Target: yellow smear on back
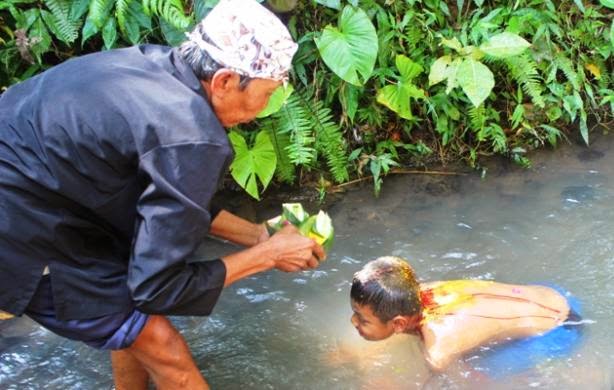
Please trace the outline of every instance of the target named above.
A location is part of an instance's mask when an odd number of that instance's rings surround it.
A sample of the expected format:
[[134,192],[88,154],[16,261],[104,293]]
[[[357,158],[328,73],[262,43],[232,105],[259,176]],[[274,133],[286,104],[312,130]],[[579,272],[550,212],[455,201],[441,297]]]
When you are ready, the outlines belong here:
[[494,282],[489,281],[475,280],[454,280],[442,282],[431,288],[432,298],[432,302],[423,302],[423,320],[428,321],[456,312],[461,309],[472,306],[475,302],[475,298],[473,293],[477,289],[485,288]]

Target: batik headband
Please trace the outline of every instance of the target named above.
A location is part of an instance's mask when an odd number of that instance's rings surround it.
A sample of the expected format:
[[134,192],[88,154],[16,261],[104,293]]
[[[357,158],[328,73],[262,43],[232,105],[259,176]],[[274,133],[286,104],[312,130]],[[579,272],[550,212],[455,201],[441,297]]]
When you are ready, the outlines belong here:
[[[292,58],[298,47],[291,37],[287,29],[281,21],[271,12],[254,0],[221,0],[200,23],[201,28],[195,28],[192,32],[187,34],[188,38],[209,54],[209,56],[221,65],[249,78],[261,78],[286,81],[291,65]],[[209,41],[205,41],[199,30],[205,33]]]

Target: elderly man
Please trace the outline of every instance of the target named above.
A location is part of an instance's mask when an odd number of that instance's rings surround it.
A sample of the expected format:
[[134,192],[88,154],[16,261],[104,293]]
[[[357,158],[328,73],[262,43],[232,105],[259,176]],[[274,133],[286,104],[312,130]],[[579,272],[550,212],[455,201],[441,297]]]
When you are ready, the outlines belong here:
[[[102,349],[110,349],[117,390],[146,388],[150,378],[160,389],[208,388],[184,341],[164,315],[209,315],[223,287],[250,275],[272,269],[296,271],[315,267],[326,256],[322,248],[290,226],[270,238],[265,228],[210,206],[215,191],[233,156],[224,128],[252,120],[266,105],[272,92],[286,79],[297,46],[280,20],[254,0],[222,0],[178,48],[146,45],[102,52],[72,59],[7,90],[0,99],[0,310],[16,315],[26,315],[57,334]],[[207,232],[250,248],[210,261],[189,261]]]

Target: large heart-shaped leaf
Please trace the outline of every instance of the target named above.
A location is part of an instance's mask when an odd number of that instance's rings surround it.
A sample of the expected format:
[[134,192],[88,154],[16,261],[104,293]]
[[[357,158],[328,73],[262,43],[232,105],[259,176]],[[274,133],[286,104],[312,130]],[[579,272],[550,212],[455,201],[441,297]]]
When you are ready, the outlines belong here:
[[266,131],[262,131],[257,134],[253,148],[249,149],[244,137],[240,134],[233,131],[228,135],[235,152],[235,157],[233,162],[230,167],[231,173],[236,182],[249,194],[254,198],[259,199],[259,193],[256,176],[265,190],[274,174],[276,168],[277,160],[274,148]]
[[479,49],[490,56],[497,58],[506,58],[518,55],[532,45],[527,41],[518,35],[510,32],[503,32],[492,37],[486,42],[480,45]]
[[376,31],[368,16],[362,9],[347,5],[343,10],[339,19],[338,27],[327,25],[319,38],[315,38],[315,42],[325,64],[342,79],[359,87],[371,77],[378,50],[378,43]]
[[489,68],[480,62],[469,58],[465,58],[458,67],[457,76],[457,81],[474,106],[477,107],[487,98],[494,86],[494,77]]
[[600,0],[600,3],[604,6],[609,8],[614,9],[614,0]]

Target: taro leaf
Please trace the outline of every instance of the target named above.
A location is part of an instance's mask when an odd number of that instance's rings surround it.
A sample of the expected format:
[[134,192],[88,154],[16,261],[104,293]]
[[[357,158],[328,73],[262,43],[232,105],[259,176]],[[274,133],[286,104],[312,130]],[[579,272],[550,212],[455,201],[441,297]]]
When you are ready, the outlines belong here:
[[273,93],[269,99],[267,106],[257,115],[257,118],[263,118],[275,113],[280,110],[294,90],[292,85],[288,84],[287,86],[279,86]]
[[401,75],[400,79],[396,85],[390,85],[386,86],[379,91],[377,95],[377,102],[386,106],[390,109],[398,114],[401,118],[408,119],[412,119],[413,115],[410,107],[411,99],[420,99],[425,98],[424,91],[413,84],[412,81],[416,76],[423,72],[423,68],[405,56],[401,55],[397,55],[396,60],[396,65]]
[[614,0],[600,0],[601,5],[602,5],[611,9],[614,9]]
[[231,173],[236,182],[249,194],[254,198],[259,199],[259,191],[256,176],[265,190],[274,174],[276,168],[277,160],[274,148],[266,131],[263,130],[257,134],[253,148],[249,149],[243,136],[234,131],[229,133],[230,140],[235,152],[235,157],[233,162],[230,167]]
[[[374,27],[366,13],[362,9],[347,5],[340,15],[338,28],[330,25],[325,27],[319,38],[315,38],[315,42],[324,62],[333,72],[346,81],[359,87],[371,77],[378,50],[378,38]],[[362,81],[358,78],[362,75]]]
[[465,58],[458,67],[457,78],[458,83],[469,98],[473,105],[477,107],[481,105],[483,101],[487,98],[494,86],[494,76],[488,67],[481,63],[470,58]]
[[428,75],[429,81],[429,86],[434,85],[446,79],[448,76],[447,70],[448,66],[451,62],[451,56],[446,55],[437,59],[431,66],[429,76]]
[[503,32],[492,37],[486,42],[481,45],[479,49],[490,56],[497,58],[507,58],[519,55],[527,48],[530,46],[530,43],[518,35],[510,32]]

